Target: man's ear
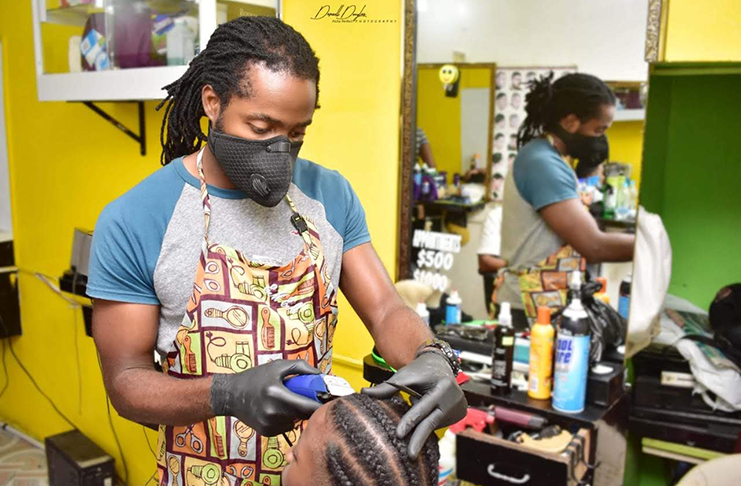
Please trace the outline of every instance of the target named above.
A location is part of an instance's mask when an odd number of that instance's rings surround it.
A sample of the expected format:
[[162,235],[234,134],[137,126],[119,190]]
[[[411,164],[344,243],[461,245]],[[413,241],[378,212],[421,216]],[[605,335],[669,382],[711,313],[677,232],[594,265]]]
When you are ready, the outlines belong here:
[[218,96],[210,85],[205,85],[202,89],[202,105],[205,113],[210,122],[210,126],[215,126],[216,122],[219,118],[221,109],[220,104],[220,100]]
[[574,114],[570,114],[565,117],[561,119],[559,123],[563,129],[569,133],[573,134],[577,132],[581,126],[581,122],[578,117]]

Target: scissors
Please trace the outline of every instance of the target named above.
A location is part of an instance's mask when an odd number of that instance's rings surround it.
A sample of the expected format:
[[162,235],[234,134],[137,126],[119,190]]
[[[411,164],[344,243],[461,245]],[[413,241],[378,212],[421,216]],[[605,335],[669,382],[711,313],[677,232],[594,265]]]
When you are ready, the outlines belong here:
[[193,431],[193,425],[190,425],[185,431],[180,434],[176,435],[175,443],[179,447],[185,447],[186,443],[186,439],[189,434],[191,437],[190,442],[190,446],[193,451],[197,453],[203,452],[203,443],[196,435]]

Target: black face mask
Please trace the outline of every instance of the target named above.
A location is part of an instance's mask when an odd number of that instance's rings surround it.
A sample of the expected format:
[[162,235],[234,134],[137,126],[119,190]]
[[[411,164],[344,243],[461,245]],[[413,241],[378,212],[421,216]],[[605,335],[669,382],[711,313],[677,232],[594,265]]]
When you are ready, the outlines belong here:
[[579,160],[577,167],[577,176],[581,178],[586,176],[598,166],[609,158],[609,144],[606,135],[596,137],[583,135],[578,133],[571,134],[559,126],[555,133],[560,138],[565,142],[567,150],[567,155]]
[[285,136],[279,136],[264,140],[251,140],[233,136],[211,129],[209,133],[208,146],[223,170],[232,183],[260,205],[273,208],[286,196],[292,179],[293,170],[302,142],[292,142]]

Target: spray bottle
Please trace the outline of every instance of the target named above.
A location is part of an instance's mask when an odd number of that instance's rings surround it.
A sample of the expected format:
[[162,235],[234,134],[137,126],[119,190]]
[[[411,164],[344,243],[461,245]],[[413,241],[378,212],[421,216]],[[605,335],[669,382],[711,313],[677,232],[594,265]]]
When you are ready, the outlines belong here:
[[555,331],[551,323],[551,309],[544,306],[539,306],[537,310],[537,320],[531,331],[530,357],[529,360],[529,380],[528,395],[532,398],[545,400],[551,398],[552,380],[553,352],[553,344]]
[[571,300],[560,318],[556,348],[556,357],[554,387],[552,405],[554,409],[567,413],[579,413],[584,410],[586,394],[587,374],[589,365],[590,335],[589,319],[581,300],[581,272],[577,271],[571,273],[569,283],[571,294]]
[[510,306],[509,302],[502,302],[497,325],[495,329],[495,340],[492,357],[492,368],[491,387],[493,392],[502,394],[510,392],[511,386],[511,376],[513,363],[515,336],[512,326],[512,320]]

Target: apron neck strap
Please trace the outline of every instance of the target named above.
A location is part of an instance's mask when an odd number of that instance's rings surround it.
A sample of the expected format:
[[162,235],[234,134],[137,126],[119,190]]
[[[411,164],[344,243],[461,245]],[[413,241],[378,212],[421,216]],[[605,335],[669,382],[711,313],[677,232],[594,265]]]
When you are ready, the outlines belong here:
[[211,215],[211,207],[210,196],[209,196],[203,170],[203,154],[206,147],[205,145],[198,153],[196,160],[200,183],[201,196],[203,208],[204,224],[205,227],[204,236],[207,248],[209,244],[209,234]]
[[[197,153],[196,163],[200,181],[200,188],[203,207],[204,225],[204,236],[207,249],[209,245],[209,235],[211,216],[211,204],[203,169],[203,155],[206,145]],[[292,212],[291,221],[309,250],[315,246],[307,224],[305,220],[299,213],[289,195],[286,195],[285,198]],[[313,251],[309,251],[313,261],[314,259]]]

